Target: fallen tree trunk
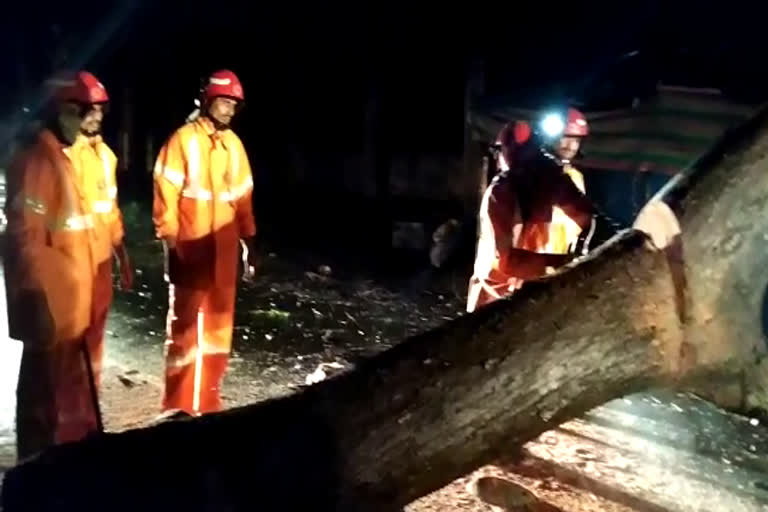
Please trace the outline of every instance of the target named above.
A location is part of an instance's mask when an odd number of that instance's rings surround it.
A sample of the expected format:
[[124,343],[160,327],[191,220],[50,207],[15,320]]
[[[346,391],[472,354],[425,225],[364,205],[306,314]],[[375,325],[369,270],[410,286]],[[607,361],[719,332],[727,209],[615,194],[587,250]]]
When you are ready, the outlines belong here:
[[656,385],[685,386],[708,392],[717,379],[745,386],[748,405],[767,404],[757,369],[764,342],[759,319],[767,275],[764,271],[768,244],[768,217],[761,211],[768,202],[768,128],[763,127],[736,157],[723,160],[695,181],[680,206],[685,265],[681,265],[679,238],[664,251],[648,250],[646,237],[636,231],[620,235],[568,272],[527,286],[515,296],[406,341],[344,375],[319,384],[293,396],[190,420],[183,420],[57,447],[9,472],[4,483],[3,502],[5,512],[45,510],[262,510],[394,510],[468,472],[560,423],[613,398]]

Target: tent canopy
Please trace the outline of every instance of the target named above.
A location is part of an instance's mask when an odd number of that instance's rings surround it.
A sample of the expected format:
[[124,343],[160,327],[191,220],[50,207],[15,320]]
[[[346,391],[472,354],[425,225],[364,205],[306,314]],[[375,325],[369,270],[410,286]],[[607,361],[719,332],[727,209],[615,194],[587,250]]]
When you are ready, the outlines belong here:
[[[658,85],[655,95],[643,100],[637,100],[631,107],[605,112],[585,112],[590,124],[590,135],[584,141],[580,166],[586,169],[656,173],[671,176],[685,168],[705,153],[729,130],[743,123],[759,109],[760,105],[739,103],[726,98],[719,90]],[[471,131],[473,140],[490,143],[504,124],[512,120],[536,120],[543,112],[490,103],[472,110],[470,114]]]

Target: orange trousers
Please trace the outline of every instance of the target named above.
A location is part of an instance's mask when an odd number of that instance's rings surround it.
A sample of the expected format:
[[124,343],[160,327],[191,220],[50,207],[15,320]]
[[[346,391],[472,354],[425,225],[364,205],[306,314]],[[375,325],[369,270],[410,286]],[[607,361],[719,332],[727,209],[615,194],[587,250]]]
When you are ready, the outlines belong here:
[[53,340],[47,350],[30,349],[31,344],[25,344],[18,381],[16,421],[17,437],[17,455],[20,461],[53,445],[79,440],[97,431],[96,411],[92,400],[91,385],[85,361],[85,346],[89,355],[97,389],[99,385],[103,355],[105,325],[113,294],[111,272],[112,268],[111,259],[100,265],[94,283],[92,294],[91,324],[81,338],[73,340]]
[[169,290],[168,337],[166,344],[166,374],[163,410],[180,409],[192,415],[221,410],[220,390],[230,355],[235,301],[235,286],[212,286],[205,289],[184,287],[171,284]]

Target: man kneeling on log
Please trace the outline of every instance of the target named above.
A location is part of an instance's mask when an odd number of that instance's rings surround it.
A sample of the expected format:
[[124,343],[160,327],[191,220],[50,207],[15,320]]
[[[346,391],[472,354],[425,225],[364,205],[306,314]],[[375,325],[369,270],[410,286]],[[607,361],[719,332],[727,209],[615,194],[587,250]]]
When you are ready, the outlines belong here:
[[[470,280],[467,303],[468,312],[512,293],[521,287],[524,281],[545,275],[548,270],[564,265],[574,257],[572,253],[558,254],[551,250],[556,244],[551,244],[553,213],[555,206],[583,230],[590,226],[593,212],[592,205],[565,171],[568,161],[563,158],[551,142],[553,138],[538,130],[533,132],[527,123],[518,121],[505,125],[497,139],[499,172],[485,191],[479,214],[480,230],[473,275]],[[561,126],[561,139],[586,136],[586,122],[580,112],[569,108],[567,119]]]

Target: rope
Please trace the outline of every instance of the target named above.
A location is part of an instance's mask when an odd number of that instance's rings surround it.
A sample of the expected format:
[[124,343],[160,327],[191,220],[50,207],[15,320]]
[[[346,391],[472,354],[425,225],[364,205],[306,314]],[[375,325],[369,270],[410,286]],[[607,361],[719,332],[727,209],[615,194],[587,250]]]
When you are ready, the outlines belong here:
[[[619,221],[607,214],[601,209],[590,199],[590,202],[594,211],[594,215],[596,218],[600,218],[608,223],[612,227],[615,232],[619,232],[624,231],[628,229],[632,229],[631,226]],[[585,197],[589,198],[585,194]]]

